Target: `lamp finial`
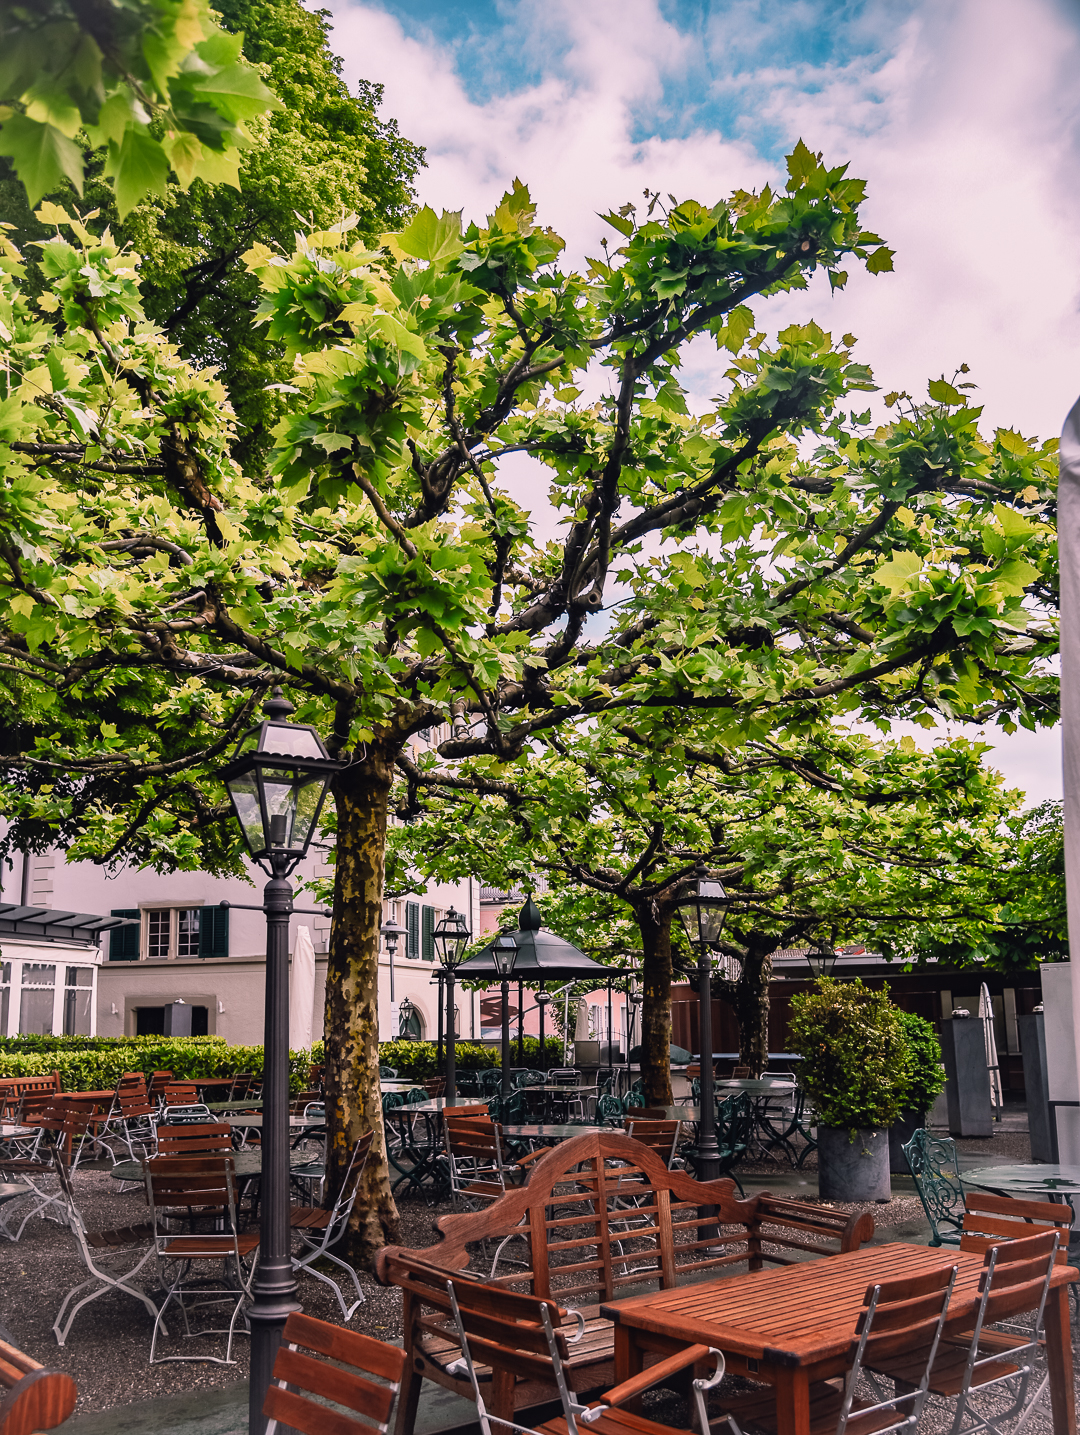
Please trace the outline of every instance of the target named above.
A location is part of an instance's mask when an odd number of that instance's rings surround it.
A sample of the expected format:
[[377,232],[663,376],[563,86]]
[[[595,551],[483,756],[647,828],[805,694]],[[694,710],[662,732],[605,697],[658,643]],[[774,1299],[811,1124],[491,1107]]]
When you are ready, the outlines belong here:
[[271,721],[282,720],[295,712],[295,707],[288,699],[283,696],[281,685],[275,685],[271,697],[263,704],[263,711]]

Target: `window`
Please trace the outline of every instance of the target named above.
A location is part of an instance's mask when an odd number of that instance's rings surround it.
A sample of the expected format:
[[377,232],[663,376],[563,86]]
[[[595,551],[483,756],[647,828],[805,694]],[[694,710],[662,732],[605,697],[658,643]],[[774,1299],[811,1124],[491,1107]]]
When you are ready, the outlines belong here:
[[20,1020],[20,1034],[53,1035],[53,1012],[56,978],[56,965],[25,962],[22,968]]
[[111,916],[131,919],[131,924],[111,930],[109,934],[109,961],[135,961],[139,959],[140,949],[140,913],[138,909],[112,909]]
[[406,947],[405,954],[408,959],[415,959],[419,957],[419,933],[420,911],[419,903],[407,902],[405,907],[406,915]]
[[164,960],[218,957],[227,957],[229,948],[229,908],[214,905],[203,907],[173,907],[146,909],[144,913],[145,955],[147,960]]
[[91,1007],[93,991],[93,969],[67,966],[66,971],[64,1001],[64,1035],[91,1035]]
[[422,945],[421,954],[424,961],[433,961],[435,955],[433,937],[436,924],[436,909],[426,905],[421,909],[422,923]]

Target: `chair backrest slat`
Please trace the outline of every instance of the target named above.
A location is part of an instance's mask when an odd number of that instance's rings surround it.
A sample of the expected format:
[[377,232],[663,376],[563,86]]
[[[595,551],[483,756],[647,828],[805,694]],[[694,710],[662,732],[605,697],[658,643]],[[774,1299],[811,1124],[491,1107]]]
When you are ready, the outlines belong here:
[[[273,1421],[310,1435],[369,1435],[373,1425],[383,1433],[399,1388],[407,1359],[405,1351],[362,1334],[295,1312],[287,1320],[263,1411]],[[316,1403],[305,1391],[321,1398]],[[352,1411],[364,1416],[363,1420],[353,1417]],[[314,1355],[325,1356],[326,1360],[315,1360]],[[345,1410],[324,1403],[328,1400]]]

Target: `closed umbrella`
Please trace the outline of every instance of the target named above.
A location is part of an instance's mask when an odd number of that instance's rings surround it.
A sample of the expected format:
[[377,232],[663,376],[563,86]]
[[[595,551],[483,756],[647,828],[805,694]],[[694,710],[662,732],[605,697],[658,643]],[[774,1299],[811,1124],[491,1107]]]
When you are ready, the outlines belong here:
[[980,989],[979,1002],[979,1017],[983,1022],[987,1067],[989,1072],[992,1104],[999,1117],[1003,1107],[1002,1087],[994,1026],[992,1002],[987,984],[982,982]]
[[289,1045],[292,1050],[308,1050],[312,1045],[315,996],[315,955],[310,931],[307,926],[298,926],[292,956],[290,983]]

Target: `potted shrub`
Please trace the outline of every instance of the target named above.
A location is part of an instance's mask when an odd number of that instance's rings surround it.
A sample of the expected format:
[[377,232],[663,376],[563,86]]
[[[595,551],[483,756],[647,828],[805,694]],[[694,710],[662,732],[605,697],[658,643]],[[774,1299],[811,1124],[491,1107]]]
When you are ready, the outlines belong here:
[[902,1147],[909,1141],[916,1130],[926,1125],[927,1115],[935,1100],[947,1082],[937,1033],[932,1023],[916,1014],[900,1010],[898,1014],[913,1062],[912,1078],[906,1106],[890,1129],[890,1168],[891,1172],[907,1174],[909,1169]]
[[891,1200],[888,1132],[907,1104],[914,1062],[898,1010],[889,999],[887,986],[874,991],[859,980],[842,981],[822,976],[816,980],[814,990],[793,996],[790,1046],[804,1059],[799,1077],[817,1109],[819,1192],[823,1199],[848,1201]]

